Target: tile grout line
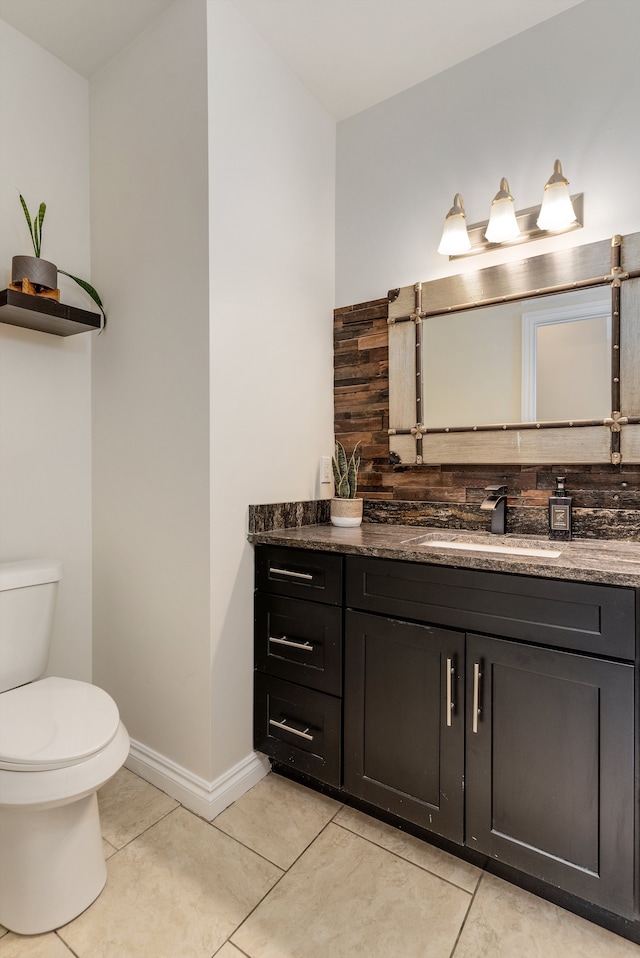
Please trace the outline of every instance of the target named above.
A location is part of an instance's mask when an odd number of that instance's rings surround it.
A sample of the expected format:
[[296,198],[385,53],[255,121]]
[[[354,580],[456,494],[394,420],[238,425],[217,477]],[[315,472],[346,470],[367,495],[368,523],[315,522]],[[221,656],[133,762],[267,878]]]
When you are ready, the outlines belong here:
[[[233,930],[211,957],[218,956],[227,943],[237,950],[238,954],[246,958],[252,957],[232,941],[232,937],[238,932],[260,906],[278,886],[288,873],[326,830],[330,824],[334,824],[344,831],[403,862],[416,867],[425,873],[468,895],[469,899],[464,918],[459,929],[449,958],[454,958],[462,933],[465,927],[478,890],[485,873],[482,870],[473,893],[425,867],[409,860],[400,853],[393,851],[376,841],[366,837],[335,819],[346,806],[342,802],[331,816],[288,866],[284,868],[229,833],[215,823],[215,819],[210,821],[187,808],[179,801],[175,806],[149,825],[119,848],[109,858],[115,858],[118,853],[126,848],[180,808],[209,825],[215,828],[217,832],[232,840],[240,846],[281,872],[274,882]],[[81,958],[56,931],[54,933],[75,958]],[[107,843],[115,847],[109,839],[102,836]]]
[[242,927],[255,911],[275,889],[294,866],[326,829],[332,824],[373,846],[391,855],[406,864],[413,865],[425,873],[468,895],[469,899],[465,915],[457,935],[450,958],[454,958],[454,953],[471,908],[484,873],[482,870],[473,892],[464,888],[423,866],[411,861],[400,854],[389,849],[375,841],[364,836],[336,820],[339,813],[346,807],[343,802],[335,811],[332,816],[302,850],[289,866],[285,868],[258,852],[234,836],[230,835],[213,821],[203,820],[219,832],[232,839],[242,847],[256,855],[269,864],[280,869],[282,873],[274,883],[231,933],[214,954],[213,958],[218,954],[227,943],[235,948],[246,958],[251,958],[231,940],[233,935]]
[[[424,866],[412,861],[401,854],[388,848],[384,845],[372,839],[367,838],[360,833],[346,825],[339,822],[333,822],[339,827],[363,839],[371,844],[409,864],[413,865],[428,874],[448,884],[457,890],[462,891],[471,897],[475,894],[475,890],[472,892],[439,874]],[[399,831],[399,834],[409,837],[413,837],[404,832]],[[428,842],[424,843],[429,847],[437,848],[435,846],[430,846]],[[444,851],[438,848],[437,851]],[[476,887],[480,880],[479,877]]]
[[[422,871],[469,895],[468,890],[463,888],[422,866],[362,835],[335,819],[346,806],[341,802],[331,816],[288,866],[284,868],[240,840],[224,831],[221,827],[215,824],[215,819],[210,821],[187,808],[180,802],[174,799],[175,805],[119,847],[103,835],[103,839],[114,851],[107,861],[111,860],[179,809],[182,809],[216,830],[265,862],[281,872],[275,881],[215,952],[213,958],[218,954],[227,943],[247,958],[251,958],[231,940],[256,910],[276,888],[288,873],[327,829],[329,825],[334,824],[370,845],[388,853],[406,864],[415,865]],[[61,928],[52,931],[74,958],[82,958],[60,934]],[[475,897],[475,891],[470,896],[470,901],[450,958],[452,958]],[[480,883],[481,877],[476,888],[476,892]]]
[[484,869],[483,869],[474,891],[471,897],[466,914],[462,922],[452,950],[450,954],[449,958],[455,958],[455,954],[462,934],[465,927],[475,900],[478,891],[486,873]]
[[213,958],[218,955],[226,943],[231,945],[247,958],[251,958],[230,939],[237,932],[259,906],[271,893],[295,864],[325,830],[329,824],[334,823],[334,819],[345,806],[341,803],[331,817],[291,863],[287,868],[283,868],[235,837],[230,835],[219,826],[215,826],[215,819],[211,821],[204,820],[222,834],[238,843],[242,847],[255,854],[264,861],[281,870],[282,873],[274,883],[231,933],[214,954]]
[[238,950],[246,958],[252,958],[232,941],[232,936],[236,934],[258,908],[276,888],[288,873],[313,844],[327,829],[329,825],[333,824],[374,847],[386,852],[406,864],[413,865],[427,874],[440,880],[469,896],[469,900],[466,911],[449,958],[454,958],[454,953],[474,900],[476,893],[484,875],[484,871],[482,871],[473,893],[415,863],[348,828],[335,821],[336,817],[345,806],[341,805],[323,827],[300,853],[274,884],[256,904],[229,936],[214,955],[219,954],[224,945],[228,943]]
[[225,946],[228,944],[237,951],[239,955],[243,956],[243,958],[253,958],[251,956],[237,945],[230,941],[229,937],[216,951],[210,958],[216,958],[216,956],[220,955]]
[[54,929],[53,933],[61,942],[69,952],[75,958],[80,958],[77,952],[73,949],[71,947],[58,933],[58,929]]
[[243,848],[260,858],[265,862],[280,870],[284,874],[288,869],[271,860],[265,855],[257,851],[243,841],[235,836],[231,835],[222,828],[215,824],[215,820],[211,821],[204,820],[210,827],[215,828],[218,833],[235,842]]
[[[122,851],[130,846],[135,841],[178,809],[183,806],[179,802],[175,807],[171,809],[132,838],[120,847],[114,846],[112,842],[101,833],[101,838],[108,844],[115,849],[114,854],[110,855],[105,861],[108,870],[108,863],[115,858]],[[53,929],[53,933],[59,939],[75,958],[81,958],[76,951],[73,950],[69,944],[60,933],[61,929]],[[74,919],[61,928],[63,928],[73,923]],[[95,903],[93,902],[87,907],[89,908]]]
[[227,837],[232,839],[242,846],[268,863],[281,870],[285,874],[305,852],[327,826],[333,822],[337,814],[345,807],[341,804],[339,808],[335,811],[333,815],[308,843],[305,847],[289,866],[285,868],[254,849],[236,837],[227,833],[222,827],[214,825],[216,820],[210,821],[205,820],[209,824]]
[[[131,845],[145,834],[151,829],[179,809],[183,810],[205,824],[216,829],[216,831],[258,857],[265,862],[280,870],[281,873],[273,884],[240,923],[236,927],[215,952],[212,958],[216,956],[227,943],[231,944],[235,948],[243,955],[249,958],[240,948],[231,941],[231,937],[242,925],[253,912],[280,882],[289,870],[298,859],[316,839],[326,827],[326,824],[317,834],[288,868],[284,869],[279,865],[264,856],[236,838],[223,831],[223,829],[215,825],[215,819],[211,821],[185,807],[180,801],[178,804],[127,842],[120,848],[116,848],[115,852],[108,860],[115,858],[118,853]],[[60,936],[56,929],[55,933],[63,943],[71,952],[75,958],[81,958],[75,952],[71,951],[66,941]],[[114,847],[112,843],[102,835],[102,838]],[[334,814],[334,815],[339,813],[341,806]],[[334,816],[327,823],[332,822]]]
[[278,886],[284,878],[316,840],[325,832],[329,825],[333,823],[333,816],[322,828],[290,865],[270,888],[243,919],[227,939],[225,943],[228,942],[237,948],[238,947],[231,939],[240,929],[257,909]]
[[179,803],[174,807],[162,815],[156,821],[145,827],[136,835],[123,844],[121,847],[117,847],[107,838],[103,835],[100,836],[109,844],[113,847],[115,847],[115,853],[106,860],[107,862],[114,858],[118,853],[126,848],[149,831],[153,827],[165,819],[174,812],[183,807],[181,803]]

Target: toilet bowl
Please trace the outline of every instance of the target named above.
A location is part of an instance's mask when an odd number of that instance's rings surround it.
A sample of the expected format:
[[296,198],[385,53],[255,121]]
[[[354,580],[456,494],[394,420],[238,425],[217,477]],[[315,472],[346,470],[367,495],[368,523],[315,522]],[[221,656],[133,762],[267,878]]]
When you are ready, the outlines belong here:
[[[106,692],[85,682],[55,677],[25,679],[25,684],[7,688],[15,679],[31,673],[34,666],[25,664],[28,653],[22,642],[25,638],[19,626],[26,617],[28,645],[35,643],[34,631],[50,628],[53,609],[49,590],[56,585],[54,568],[44,572],[40,562],[37,574],[29,563],[0,564],[0,690],[3,675],[11,674],[0,694],[0,924],[21,935],[47,932],[72,920],[93,902],[105,885],[106,875],[96,791],[122,767],[129,750],[129,738],[114,701]],[[19,590],[17,616],[13,607],[6,610],[4,600]],[[33,611],[34,602],[40,605],[40,614]],[[42,648],[37,651],[42,667]]]

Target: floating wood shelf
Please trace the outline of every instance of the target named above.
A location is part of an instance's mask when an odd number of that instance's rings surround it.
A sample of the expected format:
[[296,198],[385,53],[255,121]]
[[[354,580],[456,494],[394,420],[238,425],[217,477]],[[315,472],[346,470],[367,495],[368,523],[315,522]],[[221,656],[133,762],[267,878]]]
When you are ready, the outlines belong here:
[[61,336],[66,336],[102,328],[100,314],[67,305],[48,298],[26,294],[10,289],[5,289],[0,292],[0,322]]

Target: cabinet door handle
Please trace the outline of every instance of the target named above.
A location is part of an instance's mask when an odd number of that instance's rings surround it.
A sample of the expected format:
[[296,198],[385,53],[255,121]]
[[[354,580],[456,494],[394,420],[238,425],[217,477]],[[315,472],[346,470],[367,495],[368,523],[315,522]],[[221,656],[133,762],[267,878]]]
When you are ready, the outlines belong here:
[[313,579],[313,575],[308,573],[302,573],[289,570],[272,567],[270,567],[269,572],[271,573],[308,581]]
[[452,724],[452,717],[454,704],[452,698],[452,685],[454,670],[453,663],[451,658],[446,658],[446,724],[449,728]]
[[284,730],[312,742],[314,737],[315,736],[308,734],[308,728],[304,730],[299,730],[287,724],[288,719],[284,718],[281,722],[271,719],[269,720],[269,724],[278,728]]
[[294,641],[289,639],[285,636],[279,637],[269,636],[268,642],[306,651],[313,651],[313,645],[307,641],[303,642],[304,643]]
[[473,690],[473,708],[472,729],[473,733],[478,733],[478,719],[480,712],[479,703],[480,681],[481,675],[479,663],[474,663]]

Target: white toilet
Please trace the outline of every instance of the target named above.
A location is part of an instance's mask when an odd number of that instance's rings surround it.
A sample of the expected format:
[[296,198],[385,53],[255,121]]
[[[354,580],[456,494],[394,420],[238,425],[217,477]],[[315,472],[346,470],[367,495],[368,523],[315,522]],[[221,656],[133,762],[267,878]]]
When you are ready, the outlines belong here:
[[53,677],[39,679],[47,665],[57,586],[62,574],[61,563],[49,560],[30,560],[0,564],[0,924],[19,934],[38,934],[57,928],[76,917],[96,899],[107,881],[96,792],[122,766],[129,752],[129,737],[119,717],[117,706],[106,692],[85,682]]

